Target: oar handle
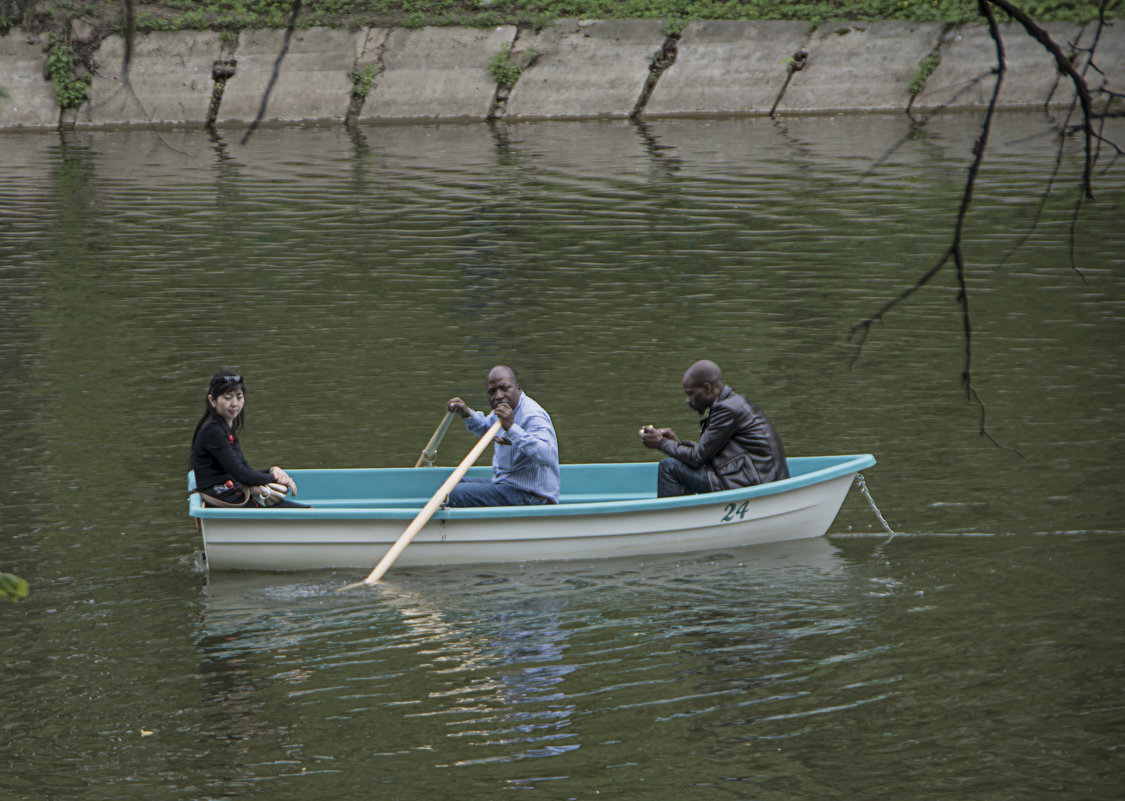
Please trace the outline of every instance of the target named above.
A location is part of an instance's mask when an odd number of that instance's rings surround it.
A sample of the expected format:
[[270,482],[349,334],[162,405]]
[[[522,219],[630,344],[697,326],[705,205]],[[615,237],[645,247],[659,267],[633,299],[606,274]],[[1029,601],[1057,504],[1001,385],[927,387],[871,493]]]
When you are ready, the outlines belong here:
[[417,460],[415,467],[419,467],[432,465],[433,461],[436,456],[438,445],[448,429],[452,421],[455,412],[449,410],[433,434]]
[[403,533],[366,578],[362,581],[347,585],[340,590],[344,590],[365,585],[371,586],[380,579],[415,536],[428,522],[443,500],[480,456],[502,425],[501,421],[497,420],[480,439],[469,453],[443,483],[437,491]]

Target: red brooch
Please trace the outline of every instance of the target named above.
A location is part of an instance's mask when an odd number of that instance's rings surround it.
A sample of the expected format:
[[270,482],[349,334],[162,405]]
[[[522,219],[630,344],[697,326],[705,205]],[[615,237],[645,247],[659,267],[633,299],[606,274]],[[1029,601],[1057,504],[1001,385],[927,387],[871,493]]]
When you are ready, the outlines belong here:
[[232,434],[230,434],[228,438],[230,443],[233,444],[234,442],[234,435]]

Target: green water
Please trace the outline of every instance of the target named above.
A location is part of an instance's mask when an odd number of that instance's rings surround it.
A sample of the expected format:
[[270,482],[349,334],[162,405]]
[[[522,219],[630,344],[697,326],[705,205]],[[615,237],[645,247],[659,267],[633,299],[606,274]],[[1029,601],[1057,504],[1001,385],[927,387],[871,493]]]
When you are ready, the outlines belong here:
[[[974,383],[985,418],[960,387],[965,344],[952,270],[891,313],[858,354],[847,333],[924,273],[948,246],[978,118],[954,115],[917,131],[899,116],[693,121],[263,129],[240,145],[242,132],[150,131],[0,135],[0,567],[32,582],[30,599],[0,608],[6,668],[0,679],[0,784],[11,799],[414,798],[834,798],[1115,799],[1120,796],[1122,719],[1122,345],[1125,182],[1118,167],[1100,175],[1069,247],[1080,142],[1072,141],[1034,229],[1056,148],[1042,115],[1009,114],[999,120],[966,231]],[[351,573],[207,577],[185,501],[186,447],[213,370],[235,367],[249,383],[244,447],[253,464],[298,467],[412,465],[453,394],[482,405],[486,369],[507,362],[555,420],[564,462],[653,459],[636,441],[641,423],[696,429],[678,384],[686,365],[709,357],[774,420],[791,455],[873,452],[866,483],[897,535],[890,539],[859,492],[852,491],[828,537],[791,546],[640,560],[394,571],[382,592],[335,594]],[[441,452],[453,464],[473,441],[454,428]]]

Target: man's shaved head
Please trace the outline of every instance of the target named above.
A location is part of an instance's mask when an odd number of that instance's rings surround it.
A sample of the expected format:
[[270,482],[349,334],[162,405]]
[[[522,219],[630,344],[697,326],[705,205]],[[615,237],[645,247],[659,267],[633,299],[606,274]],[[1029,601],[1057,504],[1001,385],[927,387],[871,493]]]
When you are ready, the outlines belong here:
[[709,360],[701,360],[693,364],[685,373],[682,380],[686,403],[694,410],[702,414],[721,394],[724,388],[721,370],[717,364]]
[[488,375],[488,381],[505,377],[509,377],[513,382],[517,381],[514,371],[509,367],[505,365],[497,365],[491,369]]
[[721,369],[715,362],[708,360],[700,360],[693,364],[684,374],[684,383],[690,382],[693,385],[699,386],[705,383],[710,383],[720,388],[723,386],[723,381]]

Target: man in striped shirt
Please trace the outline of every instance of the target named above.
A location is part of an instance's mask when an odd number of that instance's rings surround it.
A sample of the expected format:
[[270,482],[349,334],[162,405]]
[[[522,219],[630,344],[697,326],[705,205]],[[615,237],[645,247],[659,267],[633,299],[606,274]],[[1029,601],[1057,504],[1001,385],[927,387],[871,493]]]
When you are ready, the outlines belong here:
[[509,367],[501,365],[490,370],[487,380],[487,396],[493,412],[489,415],[473,410],[459,396],[449,399],[446,410],[457,412],[465,420],[467,431],[481,437],[498,418],[502,425],[502,433],[495,438],[492,464],[493,472],[491,480],[482,478],[465,478],[454,487],[448,498],[449,507],[555,504],[559,502],[560,478],[557,440],[550,416],[540,405],[522,391],[515,374]]

